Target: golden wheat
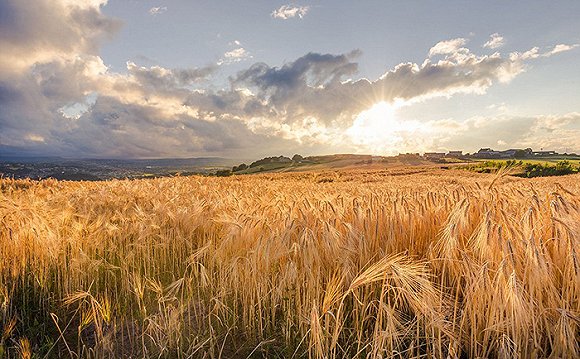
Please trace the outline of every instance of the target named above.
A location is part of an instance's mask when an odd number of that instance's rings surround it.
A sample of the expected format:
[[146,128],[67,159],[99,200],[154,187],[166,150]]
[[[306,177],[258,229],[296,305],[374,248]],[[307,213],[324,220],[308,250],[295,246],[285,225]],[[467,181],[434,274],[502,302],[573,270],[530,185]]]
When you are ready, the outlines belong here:
[[212,178],[198,176],[129,181],[77,182],[0,180],[0,357],[175,357],[224,358],[235,357],[388,358],[436,358],[483,357],[514,358],[579,357],[580,315],[580,176],[528,179],[433,170],[411,174],[403,170],[281,174]]

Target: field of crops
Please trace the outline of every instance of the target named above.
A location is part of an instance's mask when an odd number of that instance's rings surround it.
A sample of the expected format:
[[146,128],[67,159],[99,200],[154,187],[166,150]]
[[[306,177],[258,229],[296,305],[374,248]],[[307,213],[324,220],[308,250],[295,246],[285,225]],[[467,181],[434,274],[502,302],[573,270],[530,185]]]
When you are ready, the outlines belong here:
[[580,175],[528,179],[463,171],[430,169],[422,172],[354,171],[217,177],[186,177],[98,182],[18,181],[0,179],[0,357],[129,358],[153,357],[172,358],[517,358],[576,358],[580,356]]

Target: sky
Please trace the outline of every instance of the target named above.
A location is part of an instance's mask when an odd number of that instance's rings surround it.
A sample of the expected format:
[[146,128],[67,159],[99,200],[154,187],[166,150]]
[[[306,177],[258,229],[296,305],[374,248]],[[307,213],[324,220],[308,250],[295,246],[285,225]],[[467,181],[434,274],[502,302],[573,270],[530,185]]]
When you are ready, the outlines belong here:
[[394,155],[398,153],[461,150],[471,153],[484,146],[496,149],[528,148],[580,153],[580,1],[496,0],[321,1],[117,0],[0,0],[0,155],[108,158],[221,157],[250,159],[274,155],[352,153]]

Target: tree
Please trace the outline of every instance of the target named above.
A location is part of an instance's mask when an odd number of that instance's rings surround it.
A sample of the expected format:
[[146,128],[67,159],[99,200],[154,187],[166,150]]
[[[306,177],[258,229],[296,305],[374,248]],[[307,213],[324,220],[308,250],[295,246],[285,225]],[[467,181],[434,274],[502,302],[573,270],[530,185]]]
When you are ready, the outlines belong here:
[[232,168],[232,172],[236,172],[246,170],[248,167],[249,166],[244,163],[241,164],[237,166],[235,166]]
[[216,172],[216,176],[219,177],[226,177],[231,175],[233,173],[228,169],[224,170],[219,170]]
[[519,149],[515,151],[514,158],[524,158],[528,156],[528,154],[527,150],[523,150]]
[[304,159],[303,156],[299,155],[300,154],[296,154],[292,157],[292,161],[295,162],[300,162]]

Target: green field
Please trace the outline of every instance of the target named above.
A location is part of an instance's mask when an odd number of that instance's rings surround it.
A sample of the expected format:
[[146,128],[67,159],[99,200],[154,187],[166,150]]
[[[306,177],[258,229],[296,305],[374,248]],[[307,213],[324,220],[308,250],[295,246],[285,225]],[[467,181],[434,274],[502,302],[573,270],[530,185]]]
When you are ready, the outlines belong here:
[[[576,166],[580,166],[580,156],[554,156],[552,157],[546,157],[534,159],[516,159],[517,162],[521,162],[525,164],[527,163],[534,164],[554,164],[561,161],[567,161]],[[511,159],[473,159],[474,162],[493,162],[505,165]]]
[[533,177],[556,176],[571,174],[580,172],[580,160],[576,157],[563,156],[561,157],[554,157],[538,159],[506,160],[479,160],[475,161],[471,164],[462,167],[462,168],[479,173],[493,173],[501,171],[505,171],[510,175],[529,178]]

